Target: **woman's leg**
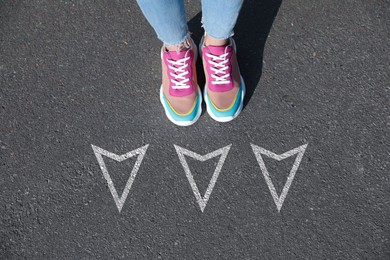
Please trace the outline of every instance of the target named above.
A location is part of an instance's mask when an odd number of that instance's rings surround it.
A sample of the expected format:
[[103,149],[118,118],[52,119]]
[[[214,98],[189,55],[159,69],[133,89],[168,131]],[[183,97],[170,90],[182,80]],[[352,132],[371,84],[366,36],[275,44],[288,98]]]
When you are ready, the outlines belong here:
[[243,0],[202,0],[202,9],[203,15],[202,20],[205,31],[205,36],[201,44],[203,64],[205,72],[206,80],[205,93],[204,97],[206,102],[207,111],[212,118],[221,122],[226,122],[232,120],[241,112],[245,93],[245,84],[241,77],[236,56],[236,49],[234,41],[231,36],[233,36],[233,30],[236,23]]
[[139,6],[145,17],[153,28],[156,33],[158,38],[166,45],[174,46],[184,42],[189,34],[186,19],[184,0],[136,0]]
[[209,37],[210,39],[217,43],[225,41],[234,34],[233,30],[235,25],[242,5],[244,0],[202,0],[202,20],[203,26],[207,35],[206,40],[206,45]]
[[137,0],[140,7],[146,18],[155,31],[159,39],[164,43],[161,50],[162,66],[162,83],[160,89],[160,100],[163,106],[168,119],[174,123],[183,126],[195,123],[201,113],[201,97],[196,78],[196,68],[195,64],[196,58],[196,47],[190,37],[186,21],[184,0]]

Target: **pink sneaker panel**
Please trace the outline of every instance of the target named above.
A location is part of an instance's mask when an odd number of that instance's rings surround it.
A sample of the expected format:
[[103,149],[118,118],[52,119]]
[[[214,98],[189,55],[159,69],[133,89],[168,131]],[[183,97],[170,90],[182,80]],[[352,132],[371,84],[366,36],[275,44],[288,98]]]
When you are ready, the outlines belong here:
[[[195,90],[195,88],[193,78],[193,69],[194,53],[192,49],[187,49],[189,50],[184,50],[179,52],[175,51],[164,51],[163,54],[163,60],[166,66],[169,80],[170,80],[169,91],[170,95],[179,97],[186,96],[192,94]],[[170,79],[174,78],[171,74],[175,74],[174,70],[170,69],[169,66],[173,66],[168,61],[168,60],[172,60],[176,61],[183,58],[187,58],[185,57],[190,57],[190,59],[186,61],[186,64],[188,64],[187,69],[190,72],[185,77],[190,79],[187,83],[191,86],[189,88],[183,89],[176,89],[172,87],[174,85]]]
[[[221,92],[229,91],[229,90],[233,89],[234,85],[234,84],[231,73],[232,70],[231,59],[232,58],[234,49],[232,45],[227,45],[229,46],[203,46],[202,49],[202,56],[205,60],[207,77],[208,77],[207,87],[212,91]],[[226,53],[229,53],[226,58],[230,61],[225,65],[228,65],[228,69],[226,71],[229,75],[227,78],[230,82],[226,84],[213,84],[214,79],[211,75],[215,73],[210,68],[214,66],[209,63],[212,59],[206,55],[206,53],[210,53],[214,55],[218,56],[222,55]],[[219,74],[218,72],[217,76],[221,76],[220,72]]]

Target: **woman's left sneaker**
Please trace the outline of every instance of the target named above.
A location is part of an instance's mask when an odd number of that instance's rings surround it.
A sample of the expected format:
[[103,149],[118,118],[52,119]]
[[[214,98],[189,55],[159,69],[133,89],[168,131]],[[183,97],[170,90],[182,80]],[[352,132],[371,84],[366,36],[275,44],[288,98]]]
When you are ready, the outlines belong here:
[[219,122],[227,122],[232,120],[238,116],[243,107],[245,92],[245,84],[240,73],[236,55],[236,48],[234,40],[230,37],[226,46],[206,46],[204,43],[204,38],[203,36],[199,47],[202,57],[206,80],[206,84],[204,90],[204,97],[206,104],[208,114],[215,120]]

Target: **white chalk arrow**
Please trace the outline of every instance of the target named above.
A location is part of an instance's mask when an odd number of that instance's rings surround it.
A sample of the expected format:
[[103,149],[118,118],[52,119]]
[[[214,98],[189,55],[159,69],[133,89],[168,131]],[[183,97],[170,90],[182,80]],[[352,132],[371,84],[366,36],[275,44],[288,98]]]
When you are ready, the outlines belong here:
[[[209,199],[215,185],[218,177],[231,146],[231,144],[227,146],[202,156],[196,153],[175,145],[174,146],[179,157],[181,163],[184,169],[186,175],[201,211],[203,212]],[[189,167],[184,155],[191,157],[199,161],[203,162],[219,155],[221,155],[208,186],[206,191],[203,197],[201,196],[198,188]]]
[[[142,161],[146,153],[146,151],[149,145],[144,146],[124,154],[118,155],[91,144],[92,147],[100,167],[103,173],[103,175],[107,182],[110,191],[113,197],[117,207],[120,213],[123,206],[133,183],[138,171]],[[103,155],[116,161],[121,162],[136,155],[139,155],[134,165],[129,178],[124,189],[120,199],[109,174],[103,159]]]
[[[296,172],[303,157],[305,151],[308,144],[303,145],[279,155],[258,146],[251,144],[252,148],[260,167],[274,201],[279,212],[280,212],[281,208],[289,190],[291,184],[295,176]],[[296,154],[298,154],[296,158],[280,196],[278,196],[275,188],[269,174],[262,157],[262,154],[275,160],[280,161]]]

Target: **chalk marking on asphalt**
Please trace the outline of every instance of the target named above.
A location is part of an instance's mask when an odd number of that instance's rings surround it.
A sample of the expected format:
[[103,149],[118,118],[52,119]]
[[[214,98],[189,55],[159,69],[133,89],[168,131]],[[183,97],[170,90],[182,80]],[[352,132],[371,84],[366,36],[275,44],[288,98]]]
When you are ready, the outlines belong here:
[[[175,148],[186,175],[201,211],[203,212],[209,199],[215,185],[218,177],[231,146],[231,144],[212,152],[202,156],[196,153],[181,147],[174,145]],[[184,155],[189,156],[199,161],[203,162],[219,155],[221,156],[215,169],[206,191],[203,197],[201,195],[189,167]]]
[[[260,167],[269,189],[278,210],[280,212],[281,208],[289,190],[291,184],[295,176],[296,172],[303,157],[305,151],[308,144],[303,145],[279,155],[258,146],[251,144],[252,150],[255,155]],[[263,154],[275,160],[280,161],[285,159],[296,154],[298,153],[292,168],[287,179],[280,196],[278,196],[275,188],[268,172],[261,154]]]
[[[149,144],[124,154],[118,155],[91,144],[92,147],[100,167],[103,173],[103,175],[107,182],[110,191],[113,197],[119,212],[120,213],[123,206],[136,176],[143,159],[146,153],[147,147],[148,149]],[[136,155],[139,155],[134,165],[129,178],[124,189],[122,194],[120,198],[119,197],[105,164],[102,155],[103,155],[116,161],[121,162]]]

